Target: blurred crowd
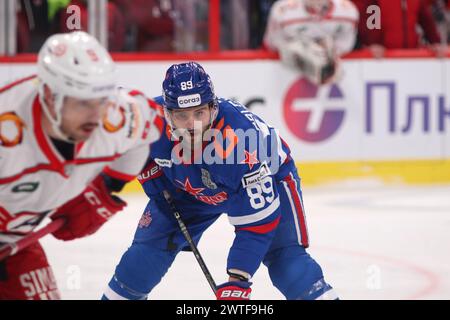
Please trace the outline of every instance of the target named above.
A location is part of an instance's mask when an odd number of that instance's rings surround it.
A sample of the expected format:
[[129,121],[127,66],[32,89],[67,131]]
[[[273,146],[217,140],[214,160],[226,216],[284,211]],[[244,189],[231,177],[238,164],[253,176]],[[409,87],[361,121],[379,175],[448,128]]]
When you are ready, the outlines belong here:
[[[110,51],[133,52],[187,52],[208,50],[208,30],[209,0],[110,0],[107,5],[108,27],[108,45]],[[450,41],[450,0],[351,0],[359,14],[355,29],[356,34],[352,49],[368,47],[378,56],[382,56],[385,49],[398,48],[417,48],[431,45],[437,52]],[[67,22],[73,12],[66,8],[75,4],[80,10],[80,28],[86,31],[88,27],[88,0],[17,0],[18,4],[17,20],[18,30],[18,52],[37,52],[46,37],[52,33],[70,31],[71,26]],[[282,1],[296,3],[308,0],[220,0],[220,18],[221,25],[220,40],[221,50],[233,50],[267,48],[263,41],[266,31],[271,10],[276,2]],[[367,29],[367,20],[372,15],[366,11],[370,5],[377,5],[381,10],[381,29]],[[330,3],[350,0],[327,0]]]

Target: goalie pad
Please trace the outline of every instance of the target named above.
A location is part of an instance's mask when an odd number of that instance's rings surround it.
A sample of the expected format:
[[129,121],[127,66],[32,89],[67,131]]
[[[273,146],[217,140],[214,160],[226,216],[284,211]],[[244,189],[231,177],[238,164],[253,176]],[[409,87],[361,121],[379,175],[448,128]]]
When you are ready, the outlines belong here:
[[302,73],[308,80],[317,85],[325,84],[333,80],[337,73],[337,60],[334,56],[327,41],[316,41],[300,39],[296,39],[285,44],[280,50],[280,56],[283,63],[290,68],[294,68]]

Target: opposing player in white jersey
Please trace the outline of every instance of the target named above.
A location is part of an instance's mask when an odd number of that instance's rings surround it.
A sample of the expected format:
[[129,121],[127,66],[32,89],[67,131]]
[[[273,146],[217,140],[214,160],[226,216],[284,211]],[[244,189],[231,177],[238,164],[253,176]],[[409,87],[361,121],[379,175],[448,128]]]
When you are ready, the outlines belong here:
[[321,84],[329,82],[335,79],[337,74],[339,57],[353,49],[356,40],[357,26],[359,19],[359,14],[355,5],[348,0],[278,0],[271,9],[263,43],[268,49],[279,52],[282,62],[288,66],[298,69],[312,82],[316,84]]
[[[116,88],[115,65],[107,51],[91,36],[83,32],[52,35],[39,51],[37,76],[30,76],[0,89],[0,244],[13,243],[23,238],[47,217],[54,219],[63,216],[66,220],[65,224],[52,234],[58,239],[71,240],[92,234],[105,222],[126,205],[124,201],[111,193],[119,190],[139,173],[145,163],[150,144],[160,137],[159,120],[153,102],[136,91],[129,91]],[[51,269],[41,245],[37,242],[0,263],[0,299],[59,299],[59,294]]]

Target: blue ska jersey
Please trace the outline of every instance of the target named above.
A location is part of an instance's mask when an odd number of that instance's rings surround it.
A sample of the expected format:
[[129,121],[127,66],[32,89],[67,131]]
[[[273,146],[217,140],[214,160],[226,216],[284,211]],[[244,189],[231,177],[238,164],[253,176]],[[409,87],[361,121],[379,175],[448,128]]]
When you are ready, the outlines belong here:
[[[282,141],[277,131],[242,105],[230,100],[219,99],[218,112],[207,139],[200,150],[187,157],[180,143],[174,139],[166,123],[160,140],[152,144],[150,155],[144,170],[138,178],[150,200],[146,210],[147,214],[141,221],[144,225],[153,219],[151,215],[153,210],[162,211],[166,214],[167,223],[152,222],[151,228],[159,228],[151,232],[137,232],[135,238],[139,241],[165,239],[163,235],[172,234],[170,241],[175,245],[185,243],[181,233],[177,232],[177,225],[162,195],[162,191],[167,190],[171,195],[175,204],[193,237],[197,241],[205,229],[223,213],[227,214],[229,221],[235,228],[235,239],[229,253],[227,270],[241,270],[252,276],[259,266],[271,243],[280,219],[280,211],[279,182],[286,179],[295,169],[287,144]],[[157,97],[156,102],[162,104],[162,97]]]

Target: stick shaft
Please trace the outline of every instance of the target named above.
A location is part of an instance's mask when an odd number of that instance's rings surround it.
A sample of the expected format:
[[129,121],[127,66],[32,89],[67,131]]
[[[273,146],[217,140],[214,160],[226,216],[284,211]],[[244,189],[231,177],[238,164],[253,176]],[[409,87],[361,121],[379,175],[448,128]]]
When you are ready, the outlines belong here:
[[164,195],[177,221],[179,226],[182,233],[189,245],[197,261],[211,288],[215,295],[217,290],[217,286],[201,255],[196,245],[188,231],[186,226],[181,218],[180,214],[176,208],[171,197],[167,191],[163,191]]
[[34,243],[44,236],[57,230],[65,223],[64,219],[60,218],[61,219],[56,219],[44,227],[35,232],[32,232],[25,236],[25,237],[14,243],[9,243],[1,247],[0,248],[0,261],[1,261],[10,256],[15,254],[20,251]]

